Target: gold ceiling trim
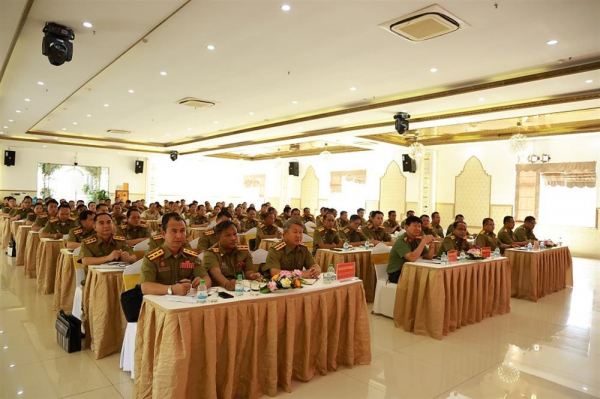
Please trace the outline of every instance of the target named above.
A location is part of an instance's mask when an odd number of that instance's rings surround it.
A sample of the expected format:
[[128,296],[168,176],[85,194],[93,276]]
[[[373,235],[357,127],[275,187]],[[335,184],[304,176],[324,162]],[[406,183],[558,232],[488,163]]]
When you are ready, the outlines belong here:
[[280,158],[289,158],[310,156],[319,155],[324,151],[328,151],[332,154],[366,151],[372,151],[369,149],[351,146],[327,146],[327,147],[304,149],[293,151],[281,151],[269,154],[252,156],[240,154],[228,153],[224,153],[208,155],[210,157],[230,159],[238,160],[241,159],[251,161],[256,161]]
[[14,49],[22,31],[27,19],[29,13],[33,4],[34,0],[28,0],[24,7],[22,12],[16,29],[9,45],[2,67],[0,71],[0,83],[2,80],[5,72],[11,57]]
[[122,151],[128,151],[143,152],[161,154],[169,154],[171,151],[164,151],[148,149],[144,149],[123,147],[110,145],[105,145],[105,146],[97,144],[80,143],[58,142],[54,140],[44,140],[25,137],[20,137],[8,136],[4,135],[0,137],[0,141],[6,140],[36,143],[56,145],[74,146],[83,147],[105,149],[117,150]]
[[556,78],[600,69],[600,60],[590,63],[540,72],[531,73],[505,79],[486,81],[456,88],[448,89],[434,89],[422,94],[416,93],[393,99],[354,107],[322,112],[300,117],[295,117],[274,122],[237,129],[222,133],[210,134],[185,140],[179,140],[166,143],[166,146],[182,145],[202,142],[208,140],[222,138],[240,134],[305,122],[354,113],[424,101],[437,99],[480,91],[506,87],[514,85]]
[[49,137],[56,137],[60,139],[73,139],[82,140],[97,141],[114,143],[134,145],[140,145],[152,147],[165,147],[165,145],[160,143],[149,142],[130,140],[117,138],[113,138],[109,139],[98,136],[83,135],[66,133],[56,133],[45,131],[28,131],[27,134]]

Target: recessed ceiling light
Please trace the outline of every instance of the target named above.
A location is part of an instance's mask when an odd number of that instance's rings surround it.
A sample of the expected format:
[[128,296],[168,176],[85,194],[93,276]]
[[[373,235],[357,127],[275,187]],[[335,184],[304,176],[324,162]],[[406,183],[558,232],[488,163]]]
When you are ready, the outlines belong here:
[[46,148],[48,146],[44,145],[43,144],[43,148]]
[[212,122],[215,124],[216,124],[220,123],[217,121]]
[[284,11],[289,11],[291,10],[291,6],[287,4],[283,4],[281,7],[281,10]]
[[42,81],[38,81],[37,84],[43,86],[45,83]]
[[134,90],[133,89],[129,89],[128,92],[130,93],[134,93]]
[[63,132],[64,131],[68,130],[66,128],[62,128]]
[[344,122],[349,122],[349,119],[344,119]]
[[58,137],[54,137],[55,140],[58,140]]
[[431,73],[435,73],[439,70],[438,69],[434,67],[435,68],[431,68],[430,71]]
[[5,133],[2,131],[0,131],[0,135],[3,135]]
[[296,105],[297,103],[298,105],[298,102],[294,100],[293,102],[292,100],[292,104]]
[[249,114],[250,115],[254,115],[254,112],[250,111]]
[[109,107],[109,105],[110,104],[106,103],[105,102],[104,107]]
[[16,113],[21,113],[21,111],[20,110],[16,110]]
[[87,22],[83,22],[83,26],[87,28],[91,28],[94,26],[91,23],[86,21]]
[[8,129],[8,126],[3,126],[3,128]]
[[584,82],[588,84],[593,83],[593,80],[592,79],[589,79]]
[[193,129],[190,127],[188,127],[187,130],[190,131]]
[[90,114],[85,115],[88,117],[89,117],[93,116]]
[[151,141],[154,141],[154,139],[152,138],[148,139]]
[[358,89],[355,87],[351,87],[350,89],[351,91],[355,91]]
[[73,122],[73,125],[77,125],[77,122]]
[[28,102],[32,101],[28,98],[25,98],[24,101]]
[[484,97],[481,97],[477,100],[482,101],[486,100],[485,99]]
[[8,367],[13,368],[16,366],[14,364],[9,364],[11,365]]
[[215,50],[215,46],[211,44],[209,45],[207,45],[207,49],[213,51],[211,50]]
[[584,386],[584,387],[581,388],[585,391],[588,391],[588,388]]
[[21,391],[16,392],[18,393],[16,394],[21,395],[25,392],[21,390]]
[[166,71],[162,71],[161,70],[160,75],[165,76],[167,75],[167,72]]
[[547,45],[554,45],[558,44],[558,40],[552,39],[551,41],[550,39],[547,43]]
[[9,119],[9,122],[14,122],[14,120],[13,119]]
[[302,130],[305,129],[301,126],[300,126],[296,129],[298,130]]
[[167,133],[166,136],[169,137],[171,135]]

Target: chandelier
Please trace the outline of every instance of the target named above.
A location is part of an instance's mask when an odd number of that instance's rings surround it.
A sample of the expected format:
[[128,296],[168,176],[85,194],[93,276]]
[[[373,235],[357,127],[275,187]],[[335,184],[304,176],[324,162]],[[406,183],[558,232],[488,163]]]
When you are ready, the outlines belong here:
[[418,142],[413,142],[409,147],[409,155],[414,159],[419,159],[423,156],[425,152],[425,148],[422,144]]
[[519,133],[512,135],[509,141],[509,143],[510,151],[514,153],[521,153],[525,150],[527,145],[526,140],[526,136],[520,133]]

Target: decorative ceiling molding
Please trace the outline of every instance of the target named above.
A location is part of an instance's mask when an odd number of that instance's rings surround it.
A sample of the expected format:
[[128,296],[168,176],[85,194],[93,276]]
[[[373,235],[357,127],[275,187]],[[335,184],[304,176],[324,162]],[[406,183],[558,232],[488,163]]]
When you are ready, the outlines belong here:
[[322,151],[327,151],[333,154],[354,152],[363,151],[371,151],[364,148],[349,146],[327,146],[327,147],[304,149],[293,151],[286,150],[284,151],[280,151],[268,154],[252,156],[232,153],[224,153],[209,155],[208,156],[212,157],[229,159],[255,161],[282,158],[288,158],[310,156],[319,155]]
[[89,144],[90,143],[61,142],[53,140],[45,140],[33,138],[24,137],[10,136],[5,135],[0,138],[0,141],[8,140],[9,141],[16,141],[43,144],[59,145],[81,147],[93,148],[106,149],[110,149],[122,151],[129,151],[149,153],[164,154],[168,154],[171,152],[166,150],[165,151],[159,150],[124,147],[111,145]]
[[28,0],[24,7],[16,29],[13,36],[8,49],[2,66],[0,70],[0,83],[2,80],[5,72],[17,42],[18,38],[19,38],[24,26],[34,1],[35,0]]

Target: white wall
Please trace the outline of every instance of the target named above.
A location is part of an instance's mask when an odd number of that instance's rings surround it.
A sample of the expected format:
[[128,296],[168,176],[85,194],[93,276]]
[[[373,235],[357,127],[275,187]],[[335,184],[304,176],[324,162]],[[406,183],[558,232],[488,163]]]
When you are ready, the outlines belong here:
[[[16,165],[9,167],[2,165],[0,169],[0,191],[23,192],[35,195],[37,188],[37,173],[38,163],[74,164],[75,151],[62,151],[51,149],[25,148],[13,148],[16,152]],[[78,165],[83,166],[109,167],[109,192],[113,197],[116,186],[128,182],[130,194],[136,197],[146,195],[145,174],[135,174],[135,159],[144,159],[130,156],[117,155],[117,153],[97,153],[80,150],[78,154]],[[2,151],[9,147],[3,146]]]

